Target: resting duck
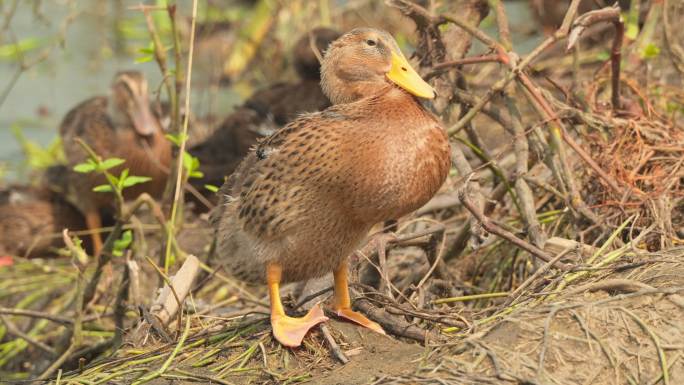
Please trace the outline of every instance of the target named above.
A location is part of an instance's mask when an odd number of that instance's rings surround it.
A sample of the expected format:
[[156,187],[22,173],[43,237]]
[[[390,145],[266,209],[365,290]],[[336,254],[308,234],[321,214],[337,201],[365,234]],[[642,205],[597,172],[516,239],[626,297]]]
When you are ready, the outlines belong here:
[[203,142],[190,148],[189,152],[200,159],[200,169],[204,174],[203,179],[192,179],[191,181],[199,191],[203,191],[205,184],[221,186],[226,176],[232,172],[258,139],[285,125],[302,113],[319,111],[328,107],[331,104],[320,88],[320,65],[317,57],[311,47],[310,36],[319,52],[324,53],[329,43],[341,35],[336,31],[326,28],[316,28],[299,39],[293,50],[294,66],[301,80],[295,83],[278,83],[257,92],[223,121],[218,129]]
[[[84,149],[74,140],[79,137],[103,159],[114,157],[125,159],[125,163],[108,171],[117,176],[126,167],[131,175],[152,177],[151,181],[124,189],[124,199],[132,199],[144,192],[160,197],[164,190],[171,158],[171,144],[164,136],[162,126],[150,107],[147,82],[142,74],[136,71],[124,71],[116,74],[112,83],[110,95],[94,97],[81,103],[68,112],[61,124],[60,129],[64,150],[68,163],[72,166],[85,161],[88,157]],[[79,208],[85,216],[87,228],[92,231],[102,226],[101,211],[109,209],[113,202],[113,194],[92,192],[93,187],[106,183],[104,176],[95,173],[75,175]],[[103,243],[98,232],[92,234],[94,253],[99,254]]]
[[317,304],[303,319],[286,316],[279,294],[279,284],[318,277],[332,271],[335,279],[333,306],[335,314],[378,332],[384,332],[379,325],[351,309],[347,278],[348,256],[361,244],[374,224],[406,215],[426,203],[442,185],[450,167],[450,145],[440,122],[419,103],[419,98],[432,99],[435,91],[412,68],[391,35],[381,30],[362,28],[347,33],[331,44],[324,57],[321,69],[321,87],[334,105],[321,112],[303,115],[263,140],[251,151],[221,189],[222,203],[213,215],[217,240],[217,256],[237,278],[253,283],[267,283],[269,290],[273,334],[284,346],[298,346],[309,329],[327,319]]
[[84,228],[84,220],[77,208],[68,202],[64,195],[68,188],[67,169],[63,166],[55,166],[49,168],[43,177],[42,185],[38,187],[26,186],[11,186],[0,190],[0,256],[7,255],[34,257],[43,257],[50,253],[51,248],[63,247],[61,232],[65,228],[75,230]]

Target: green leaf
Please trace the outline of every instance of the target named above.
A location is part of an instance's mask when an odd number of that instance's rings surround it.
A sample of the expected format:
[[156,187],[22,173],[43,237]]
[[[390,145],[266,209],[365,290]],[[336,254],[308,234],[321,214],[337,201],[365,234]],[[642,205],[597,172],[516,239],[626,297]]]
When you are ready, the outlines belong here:
[[113,191],[111,186],[107,184],[103,184],[95,187],[93,189],[94,192],[111,192]]
[[639,2],[633,2],[628,10],[628,11],[622,14],[622,17],[625,22],[626,28],[625,35],[628,39],[633,40],[637,39],[639,32],[639,16],[640,12],[639,7]]
[[107,170],[122,164],[126,161],[125,160],[120,158],[108,158],[101,162],[99,168],[102,171]]
[[122,171],[119,177],[120,182],[121,180],[125,180],[129,175],[129,169],[127,168],[123,170]]
[[628,23],[627,26],[625,34],[626,38],[627,37],[631,40],[635,40],[638,35],[639,31],[639,29],[638,24],[634,23]]
[[150,62],[154,59],[153,56],[149,56],[149,55],[147,56],[143,56],[135,58],[134,62],[137,64],[146,63],[146,62]]
[[183,165],[187,173],[189,178],[201,178],[205,175],[200,171],[198,170],[200,166],[200,162],[198,158],[192,156],[188,153],[184,151],[183,158]]
[[0,45],[0,60],[11,60],[18,59],[22,55],[29,51],[34,50],[46,44],[47,40],[43,38],[30,37],[14,43]]
[[76,236],[71,237],[71,238],[75,247],[75,251],[76,251],[74,256],[78,261],[83,266],[87,265],[88,261],[88,256],[84,249],[83,248],[83,244],[81,239],[77,236]]
[[96,170],[97,166],[95,163],[90,160],[86,161],[88,162],[78,164],[73,167],[73,170],[79,173],[88,173],[92,172]]
[[597,60],[601,61],[605,61],[610,59],[610,53],[607,51],[602,51],[596,54]]
[[107,173],[105,173],[105,176],[111,185],[118,186],[119,186],[119,178],[118,178],[111,174]]
[[123,256],[123,252],[129,247],[132,242],[133,238],[131,230],[127,230],[122,233],[122,235],[120,239],[114,241],[114,244],[112,252],[113,255],[119,257]]
[[154,53],[154,47],[152,42],[150,42],[148,46],[148,47],[139,48],[138,51],[140,53],[147,55],[153,55]]
[[150,177],[142,176],[129,176],[123,180],[122,188],[123,186],[123,188],[132,186],[138,184],[144,183],[150,181],[151,179]]
[[11,125],[11,130],[15,138],[20,145],[25,156],[26,161],[31,169],[43,169],[56,164],[64,163],[64,157],[60,140],[56,140],[46,147],[44,147],[40,144],[25,137],[20,125],[16,123]]
[[660,53],[661,52],[660,47],[659,47],[653,43],[649,43],[643,50],[640,56],[644,59],[651,59],[657,57]]
[[116,184],[118,192],[124,189],[124,185],[125,181],[129,174],[129,170],[130,169],[126,168],[120,173],[120,175]]
[[205,189],[206,189],[211,192],[216,193],[219,191],[219,187],[218,187],[214,185],[206,184],[204,185]]
[[193,163],[193,158],[188,152],[184,152],[182,157],[184,169],[189,173],[190,173],[195,170],[193,168],[194,161]]
[[174,134],[168,133],[170,134],[165,134],[165,137],[178,147],[180,147],[182,141],[187,140],[187,135],[183,135],[182,133],[178,134]]

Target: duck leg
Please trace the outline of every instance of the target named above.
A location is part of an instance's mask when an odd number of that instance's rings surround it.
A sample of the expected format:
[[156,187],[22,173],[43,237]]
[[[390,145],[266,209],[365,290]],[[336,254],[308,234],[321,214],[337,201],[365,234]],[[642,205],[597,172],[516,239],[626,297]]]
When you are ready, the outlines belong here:
[[91,209],[87,210],[86,209],[85,218],[87,228],[91,233],[91,238],[93,245],[93,253],[95,257],[100,254],[103,245],[101,235],[99,232],[102,226],[101,218],[99,213],[97,209]]
[[267,279],[271,308],[271,323],[274,336],[282,345],[290,347],[295,347],[300,346],[303,339],[307,332],[313,327],[320,323],[328,320],[317,303],[303,318],[294,318],[286,315],[280,299],[279,287],[282,273],[282,268],[280,264],[276,263],[270,263],[267,267]]
[[383,328],[378,324],[370,320],[360,313],[356,312],[351,309],[351,304],[348,286],[348,262],[345,258],[334,271],[334,309],[337,316],[347,319],[381,334],[385,334]]

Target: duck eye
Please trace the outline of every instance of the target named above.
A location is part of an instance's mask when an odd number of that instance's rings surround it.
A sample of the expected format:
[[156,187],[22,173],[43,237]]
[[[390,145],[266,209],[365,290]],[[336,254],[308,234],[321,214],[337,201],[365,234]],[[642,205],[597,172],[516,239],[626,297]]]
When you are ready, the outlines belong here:
[[366,41],[366,44],[370,46],[375,46],[376,44],[377,43],[373,40],[370,40],[370,39]]

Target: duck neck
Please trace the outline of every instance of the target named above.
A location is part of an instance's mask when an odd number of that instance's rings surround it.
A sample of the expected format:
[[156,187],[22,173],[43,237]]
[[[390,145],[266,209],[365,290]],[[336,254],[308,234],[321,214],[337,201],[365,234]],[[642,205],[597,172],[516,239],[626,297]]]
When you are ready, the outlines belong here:
[[413,117],[422,115],[422,113],[427,112],[418,101],[416,98],[404,90],[394,85],[389,85],[387,89],[383,90],[376,98],[382,99],[382,102],[377,104],[382,106],[385,111],[390,107],[397,116],[405,115]]
[[377,78],[364,76],[356,79],[354,74],[338,73],[331,75],[326,71],[321,71],[321,88],[332,104],[344,104],[353,102],[368,97],[380,95],[386,93],[393,86],[387,82],[378,80]]
[[114,128],[122,127],[126,127],[132,125],[132,123],[129,117],[126,112],[122,111],[116,104],[114,99],[111,96],[107,98],[107,114]]

